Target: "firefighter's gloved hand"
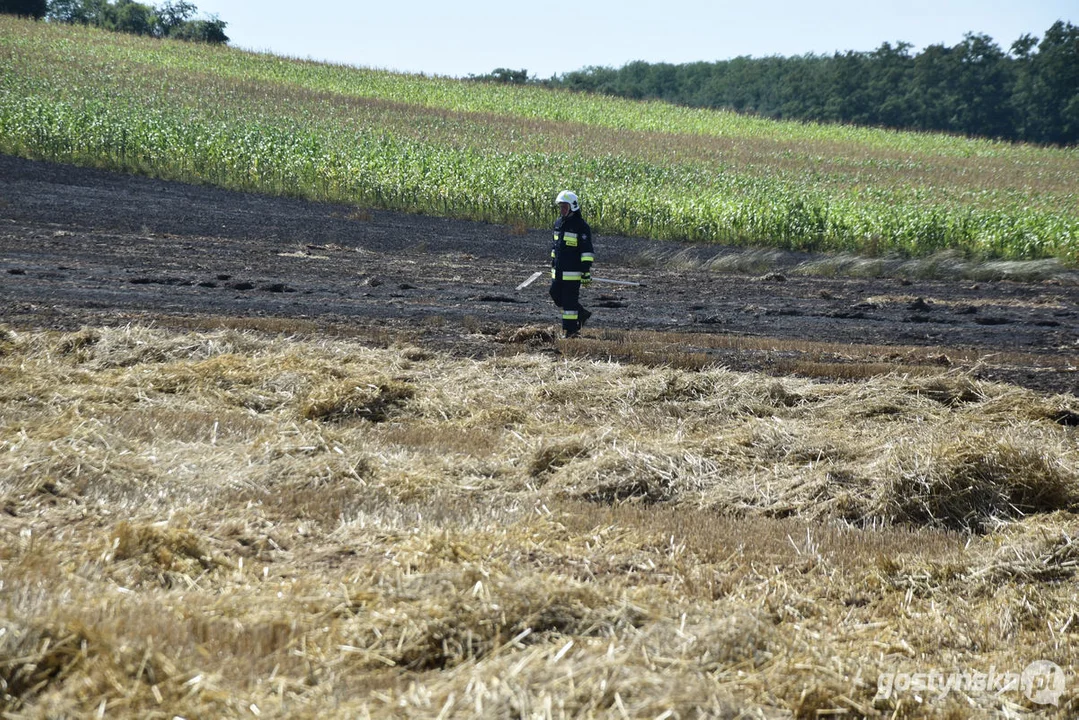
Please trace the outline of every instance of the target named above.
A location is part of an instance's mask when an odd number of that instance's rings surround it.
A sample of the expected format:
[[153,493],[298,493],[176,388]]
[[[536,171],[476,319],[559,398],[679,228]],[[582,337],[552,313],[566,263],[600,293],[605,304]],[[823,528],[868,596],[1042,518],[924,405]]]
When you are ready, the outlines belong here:
[[582,273],[581,280],[581,286],[588,286],[592,281],[590,272]]

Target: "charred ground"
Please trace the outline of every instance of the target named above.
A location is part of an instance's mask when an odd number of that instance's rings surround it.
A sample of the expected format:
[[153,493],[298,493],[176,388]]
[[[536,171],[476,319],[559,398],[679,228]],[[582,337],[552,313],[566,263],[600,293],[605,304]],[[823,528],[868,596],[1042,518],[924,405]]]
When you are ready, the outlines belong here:
[[[556,318],[543,278],[521,292],[514,287],[546,263],[549,231],[269,197],[0,155],[0,320],[14,328],[74,329],[84,325],[140,323],[185,327],[225,324],[291,332],[400,336],[438,348],[475,355],[503,351],[517,328],[555,326]],[[758,341],[752,347],[704,351],[728,367],[769,371],[791,366],[791,358],[843,360],[845,347],[859,347],[861,362],[931,363],[1048,392],[1078,393],[1079,285],[1071,272],[1036,281],[805,276],[796,270],[813,259],[802,254],[770,255],[767,267],[714,260],[748,253],[740,250],[598,235],[596,276],[640,282],[640,287],[593,284],[582,299],[596,314],[583,336],[631,339],[634,331],[776,339],[775,350]],[[551,353],[566,349],[560,341],[546,343]],[[716,270],[723,266],[744,268],[738,272]]]

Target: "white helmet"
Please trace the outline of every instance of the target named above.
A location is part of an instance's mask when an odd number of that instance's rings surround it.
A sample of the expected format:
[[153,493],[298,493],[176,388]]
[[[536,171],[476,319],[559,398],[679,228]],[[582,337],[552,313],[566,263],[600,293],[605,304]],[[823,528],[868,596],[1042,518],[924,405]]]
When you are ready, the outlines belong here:
[[556,199],[556,203],[562,203],[564,202],[569,204],[571,211],[575,212],[581,209],[580,208],[577,195],[574,192],[566,190],[562,190],[558,195]]

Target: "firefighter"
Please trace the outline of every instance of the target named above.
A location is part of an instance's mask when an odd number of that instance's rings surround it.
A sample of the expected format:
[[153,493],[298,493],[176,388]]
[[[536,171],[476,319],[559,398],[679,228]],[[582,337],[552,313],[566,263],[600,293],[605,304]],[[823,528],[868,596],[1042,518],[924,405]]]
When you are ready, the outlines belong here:
[[551,252],[551,274],[552,280],[549,293],[556,306],[562,308],[562,326],[564,337],[569,338],[576,336],[583,327],[592,313],[582,307],[579,300],[580,287],[591,283],[591,268],[594,260],[591,229],[582,217],[577,195],[565,189],[557,195],[556,201],[561,215],[554,223],[554,234]]

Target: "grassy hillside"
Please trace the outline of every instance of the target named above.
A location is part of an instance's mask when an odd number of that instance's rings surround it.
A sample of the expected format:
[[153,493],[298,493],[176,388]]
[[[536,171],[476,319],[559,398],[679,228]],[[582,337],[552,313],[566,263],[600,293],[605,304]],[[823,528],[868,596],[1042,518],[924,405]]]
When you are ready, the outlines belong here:
[[[830,384],[717,370],[689,371],[522,354],[479,360],[452,358],[382,335],[379,343],[222,331],[187,333],[129,327],[62,334],[1,330],[0,361],[0,709],[12,717],[880,717],[1074,717],[1079,699],[1075,680],[1079,478],[1074,397],[1047,397],[950,375]],[[1059,706],[1033,702],[1019,675],[1038,659],[1057,664],[1067,675]],[[913,674],[942,673],[931,693],[911,687]],[[943,687],[943,675],[966,672],[966,684]]]
[[917,255],[951,248],[979,257],[1079,259],[1079,151],[846,127],[770,122],[732,114],[581,96],[537,88],[487,85],[313,63],[210,46],[167,42],[0,17],[0,151],[30,157],[81,163],[235,188],[540,227],[550,222],[552,197],[563,186],[577,189],[598,232],[800,249]]

